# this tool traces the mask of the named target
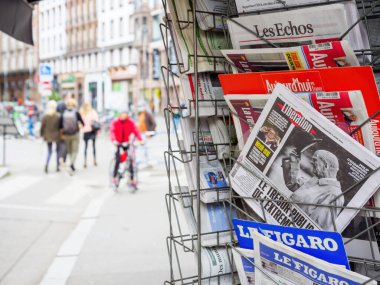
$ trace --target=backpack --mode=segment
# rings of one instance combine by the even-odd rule
[[[65,110],[63,113],[63,133],[67,135],[72,135],[76,134],[79,130],[78,123],[77,115],[75,110]]]

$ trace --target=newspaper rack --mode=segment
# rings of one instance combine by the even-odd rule
[[[160,28],[167,58],[166,66],[162,66],[161,71],[168,98],[167,106],[164,111],[168,137],[168,148],[164,155],[169,184],[169,189],[165,199],[170,227],[168,236],[166,241],[170,266],[170,274],[168,280],[163,284],[239,284],[231,254],[233,250],[239,252],[230,219],[228,230],[208,232],[202,232],[201,223],[202,216],[199,202],[202,192],[215,191],[214,189],[205,189],[201,187],[200,160],[202,153],[201,149],[211,145],[204,142],[200,123],[199,108],[206,103],[212,103],[216,111],[209,117],[218,116],[217,108],[225,108],[220,100],[200,100],[198,87],[194,89],[195,99],[188,102],[188,108],[181,106],[179,90],[175,87],[179,80],[179,76],[188,72],[180,58],[179,53],[175,44],[170,45],[174,38],[173,21],[168,10],[168,0],[163,0],[163,6],[165,10],[165,19]],[[358,228],[356,232],[344,242],[348,247],[355,239],[366,236],[371,258],[349,256],[349,260],[352,267],[361,267],[363,272],[375,280],[380,280],[380,259],[377,250],[374,246],[376,240],[374,229],[380,226],[380,220],[372,222],[374,217],[380,217],[380,208],[368,205],[361,208],[356,208],[364,218],[366,225]],[[360,21],[364,21],[370,40],[370,48],[363,50],[355,50],[364,65],[372,65],[374,72],[380,72],[380,41],[371,32],[369,26],[374,23],[380,24],[380,0],[357,0],[356,3],[361,16]],[[227,258],[231,269],[229,273],[205,274],[202,265],[206,262],[202,257],[202,239],[210,235],[216,236],[216,243],[215,248],[225,249]],[[246,199],[257,199],[261,204],[266,200],[249,197],[243,197],[236,194],[229,185],[229,199],[217,199],[229,213],[236,211],[239,218],[265,222],[244,205]],[[236,18],[236,11],[230,8],[235,0],[228,0],[228,15],[196,10],[196,2],[202,0],[192,0],[193,5],[191,10],[187,10],[187,17],[177,21],[181,29],[192,27],[194,39],[198,28],[194,24],[197,20],[197,14],[202,13],[212,15],[216,30],[215,18],[221,16],[224,20]],[[344,2],[349,0],[328,0],[317,3],[289,6],[256,12],[247,14],[285,11],[285,10]],[[227,177],[234,163],[239,163],[235,158],[235,152],[229,142],[230,153],[221,160]],[[194,60],[194,77],[196,82],[198,77],[197,61],[204,56],[198,54],[199,43],[194,41],[194,53],[183,60]],[[231,64],[219,56],[211,56],[206,59],[213,61],[213,72],[217,72],[217,63],[224,62],[225,68],[225,74],[231,72]],[[192,212],[194,217],[193,231],[189,230],[183,223],[183,210]],[[178,126],[176,119],[184,120],[194,117],[195,123],[195,130],[187,130]],[[189,149],[184,148],[180,128],[185,132],[191,132],[194,142]],[[192,254],[196,256],[195,266],[189,270],[188,266],[183,266],[182,257]],[[231,243],[222,243],[219,237],[227,232],[231,237]],[[191,163],[195,163],[195,173],[186,175]],[[215,152],[203,154],[209,160],[215,160]],[[212,144],[215,151],[227,144]],[[189,191],[183,192],[177,189],[189,185]],[[228,31],[224,30],[225,40],[229,41]],[[340,38],[344,38],[352,28],[351,26]],[[374,118],[379,116],[380,110],[370,117]],[[336,206],[317,205],[313,205],[319,207],[334,207]],[[271,200],[274,203],[284,203],[284,201]],[[285,201],[292,206],[295,202]],[[369,63],[367,55],[372,55]],[[231,113],[227,119],[231,123]],[[174,94],[174,98],[170,98],[169,94]],[[232,131],[228,123],[228,132]],[[226,276],[231,277],[227,283]],[[366,121],[354,132],[369,121]],[[277,45],[269,42],[273,47]]]

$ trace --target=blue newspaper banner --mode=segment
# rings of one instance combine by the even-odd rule
[[[253,249],[252,231],[256,231],[266,236],[275,241],[280,242],[290,247],[307,254],[331,263],[344,266],[348,269],[350,269],[342,237],[338,232],[332,232],[304,229],[289,227],[261,223],[237,219],[233,219],[233,223],[240,247],[247,249]]]

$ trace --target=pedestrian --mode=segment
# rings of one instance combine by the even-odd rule
[[[63,113],[61,117],[60,123],[60,127],[62,138],[64,142],[67,154],[70,158],[70,167],[72,172],[75,172],[75,163],[78,151],[79,145],[79,124],[84,125],[83,119],[80,114],[76,109],[76,103],[75,99],[70,98],[66,103],[66,109]],[[61,162],[64,164],[66,163],[63,161]]]
[[[100,129],[99,118],[98,113],[93,109],[89,103],[84,103],[80,111],[80,113],[84,122],[83,131],[83,139],[85,144],[84,155],[84,168],[88,167],[87,166],[87,153],[88,143],[91,139],[92,142],[93,152],[93,162],[94,166],[97,166],[96,153],[96,138],[98,133]]]
[[[60,137],[60,116],[56,109],[58,104],[54,101],[49,101],[47,105],[47,109],[45,113],[42,118],[40,133],[40,135],[44,140],[47,144],[48,150],[46,162],[45,167],[45,173],[48,173],[49,162],[52,155],[53,145],[54,142],[56,146],[56,171],[59,172],[60,144],[59,145]]]
[[[154,136],[155,134],[156,127],[156,123],[155,119],[153,115],[150,111],[148,111],[145,105],[146,104],[140,103],[138,106],[138,128],[139,130],[143,135],[144,140],[148,139]],[[143,147],[144,157],[146,162],[148,163],[149,161],[148,148],[146,143]]]
[[[61,100],[57,102],[57,111],[62,117],[63,112],[67,109],[66,104],[66,102],[73,96],[70,94],[65,94]],[[66,161],[67,152],[65,143],[61,138],[59,142],[60,146],[60,159],[62,163],[65,163]]]

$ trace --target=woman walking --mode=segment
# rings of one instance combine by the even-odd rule
[[[48,173],[48,168],[50,159],[52,155],[53,143],[55,143],[56,147],[56,156],[57,154],[56,163],[56,170],[59,171],[59,165],[60,149],[59,145],[60,137],[60,115],[56,112],[57,104],[55,101],[49,101],[47,105],[47,109],[42,119],[41,125],[40,132],[41,137],[46,141],[48,149],[47,158],[45,166],[45,173]]]
[[[86,169],[87,165],[87,153],[88,143],[91,139],[92,142],[93,152],[93,162],[95,166],[97,166],[96,155],[96,137],[98,132],[100,128],[99,121],[98,123],[99,119],[97,112],[93,109],[89,103],[84,103],[80,111],[80,113],[84,122],[83,133],[83,137],[85,145],[84,154],[84,166]]]

